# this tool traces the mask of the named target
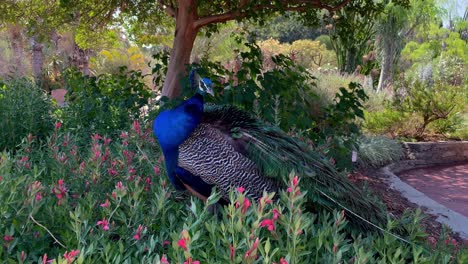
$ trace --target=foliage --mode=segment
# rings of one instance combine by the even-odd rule
[[[360,136],[357,142],[358,148],[358,162],[359,166],[364,168],[369,167],[378,168],[397,161],[401,159],[404,155],[404,149],[400,143],[387,137],[381,136]]]
[[[447,119],[457,112],[466,101],[467,92],[462,90],[458,87],[447,84],[440,81],[436,81],[432,84],[418,80],[413,81],[415,82],[404,81],[397,91],[401,94],[406,93],[405,95],[396,97],[395,105],[404,112],[417,114],[422,120],[417,124],[416,137],[421,137],[424,133],[428,124],[441,119]]]
[[[326,46],[318,41],[304,40],[297,40],[291,44],[291,51],[294,55],[296,61],[302,66],[308,69],[315,69],[326,66],[327,67],[336,66],[336,60],[332,51],[327,50]]]
[[[270,57],[275,55],[282,54],[290,56],[294,62],[307,69],[314,70],[324,68],[330,68],[336,66],[336,61],[333,52],[326,49],[325,45],[320,43],[319,41],[307,40],[299,40],[295,41],[291,44],[286,43],[282,44],[276,39],[267,39],[269,40],[262,41],[258,43],[262,50],[264,61]]]
[[[94,75],[99,76],[107,73],[112,74],[119,74],[123,66],[130,70],[137,71],[141,71],[145,68],[146,64],[145,58],[144,56],[138,47],[130,47],[126,49],[118,49],[104,50],[100,51],[98,55],[90,59],[90,68]]]
[[[402,59],[404,64],[412,64],[413,71],[422,66],[434,61],[440,60],[440,58],[452,60],[457,60],[466,66],[468,63],[468,48],[465,41],[461,37],[460,33],[452,31],[449,29],[444,28],[435,23],[430,23],[427,30],[417,32],[418,39],[408,42],[402,52]]]
[[[63,109],[59,116],[63,121],[66,128],[77,133],[95,133],[106,134],[114,138],[120,133],[119,130],[127,128],[132,118],[137,118],[140,114],[140,108],[147,104],[150,92],[142,80],[142,73],[137,71],[128,71],[123,66],[118,74],[107,74],[94,77],[83,76],[81,73],[71,69],[66,72],[65,76],[67,92],[66,99],[68,106]]]
[[[8,149],[13,151],[17,145],[21,143],[21,139],[26,137],[30,132],[40,138],[45,138],[53,126],[53,122],[50,116],[52,109],[52,104],[50,100],[42,90],[29,80],[23,79],[15,79],[7,81],[0,81],[0,150]]]
[[[135,121],[129,133],[122,133],[120,138],[113,140],[94,134],[88,148],[81,151],[77,148],[75,135],[58,126],[45,144],[38,144],[33,137],[23,141],[20,149],[16,154],[2,153],[0,157],[0,205],[2,244],[0,256],[4,263],[42,263],[53,259],[57,263],[169,263],[197,263],[273,263],[340,263],[344,262],[373,263],[387,262],[400,263],[412,262],[437,263],[463,262],[467,259],[468,250],[459,250],[456,240],[450,240],[443,232],[439,241],[431,237],[427,238],[420,224],[422,217],[418,211],[415,216],[406,215],[398,222],[389,222],[388,231],[403,223],[412,244],[401,242],[388,233],[380,234],[346,234],[347,216],[342,212],[312,214],[303,210],[304,196],[300,191],[301,182],[292,175],[288,183],[289,189],[278,194],[278,200],[270,194],[257,201],[251,201],[241,188],[232,192],[228,206],[217,207],[218,215],[209,213],[210,207],[218,200],[216,195],[209,198],[206,204],[196,200],[189,200],[169,187],[151,131],[145,124]]]
[[[233,22],[229,22],[218,28],[218,31],[209,36],[200,36],[196,39],[192,53],[192,57],[198,58],[202,58],[223,63],[229,63],[239,52],[247,50],[246,49],[245,45],[243,45],[241,40],[245,38],[244,35],[245,26],[239,23]]]
[[[408,115],[404,113],[387,106],[384,109],[376,111],[365,111],[365,116],[364,121],[362,125],[365,131],[375,134],[384,135],[389,135],[394,138],[401,135],[407,125],[410,125],[406,122],[408,119]],[[408,133],[403,133],[404,134]]]
[[[258,40],[262,41],[267,40],[271,38],[276,39],[282,43],[293,43],[294,41],[306,39],[313,39],[318,36],[319,32],[316,28],[316,25],[311,25],[312,20],[308,22],[305,26],[302,20],[298,18],[298,15],[290,12],[285,12],[287,13],[281,15],[270,18],[262,26],[256,25],[251,26],[249,33],[249,37]],[[316,23],[318,21],[312,21]]]
[[[325,45],[328,50],[332,50],[333,49],[330,37],[327,35],[322,35],[318,36],[315,40],[316,41],[318,41],[324,45]]]
[[[362,80],[357,76],[353,74],[343,74],[338,72],[336,67],[331,69],[325,67],[312,72],[312,75],[318,79],[316,79],[317,87],[313,90],[319,95],[320,99],[320,105],[326,106],[332,103],[334,98],[340,87],[346,87],[349,83],[353,82],[362,84]]]

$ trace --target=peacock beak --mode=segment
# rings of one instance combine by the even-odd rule
[[[207,93],[211,95],[212,96],[214,96],[213,85],[213,84],[211,80],[207,78],[202,78],[199,83],[199,86],[201,90],[205,93]]]

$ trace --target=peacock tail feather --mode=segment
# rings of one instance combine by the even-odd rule
[[[318,212],[323,210],[342,209],[347,211],[348,218],[353,226],[363,230],[374,229],[373,224],[384,226],[387,220],[385,211],[370,197],[346,178],[344,174],[337,171],[324,157],[310,149],[310,147],[288,135],[277,127],[269,125],[232,106],[224,106],[205,104],[203,117],[200,124],[191,135],[179,148],[179,154],[178,165],[208,184],[217,186],[224,198],[228,197],[229,191],[234,187],[244,187],[254,199],[260,198],[264,192],[276,192],[283,187],[292,170],[300,177],[303,190],[307,190],[308,205],[309,209]]]

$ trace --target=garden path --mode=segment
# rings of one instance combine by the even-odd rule
[[[409,184],[419,191],[425,194],[432,199],[445,206],[467,217],[468,217],[468,163],[465,164],[437,166],[410,170],[402,173],[399,176],[403,181]]]

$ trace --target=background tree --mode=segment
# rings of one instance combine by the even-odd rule
[[[315,0],[307,1],[251,1],[247,0],[235,1],[208,1],[180,0],[175,2],[163,1],[158,1],[159,11],[164,11],[169,15],[175,18],[175,31],[174,40],[171,52],[169,65],[162,91],[162,96],[175,97],[180,93],[179,80],[185,71],[185,66],[189,61],[195,38],[202,28],[206,28],[208,33],[216,30],[216,24],[232,20],[250,19],[262,23],[269,16],[277,12],[294,11],[307,13],[309,16],[316,17],[319,9],[324,9],[331,12],[339,9],[347,4],[350,0],[336,1],[319,1]]]
[[[365,0],[356,0],[351,2],[343,8],[333,13],[330,13],[327,19],[328,23],[325,27],[329,32],[333,49],[336,55],[338,67],[340,72],[353,73],[356,69],[357,65],[361,64],[363,55],[369,52],[373,46],[371,41],[375,32],[375,19],[383,10],[384,5],[381,3],[371,3]]]
[[[398,61],[400,54],[406,43],[415,34],[416,30],[427,28],[430,22],[435,20],[438,10],[434,1],[430,0],[410,0],[410,8],[405,8],[390,1],[386,4],[385,9],[377,21],[376,28],[377,37],[376,40],[376,48],[378,52],[380,63],[380,75],[377,90],[381,91],[390,86],[392,86],[394,77],[395,67]]]

